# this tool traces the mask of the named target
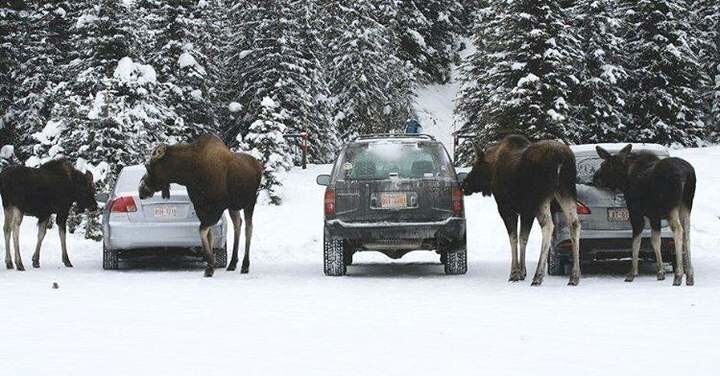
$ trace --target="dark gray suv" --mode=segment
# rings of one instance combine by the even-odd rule
[[[379,251],[396,260],[413,250],[434,250],[440,254],[440,261],[444,264],[446,274],[464,274],[467,268],[466,253],[466,227],[463,197],[459,179],[464,178],[464,174],[457,175],[444,145],[427,135],[386,134],[362,136],[343,147],[330,175],[319,175],[316,182],[327,187],[324,200],[324,270],[326,275],[339,276],[346,274],[346,266],[352,264],[353,254],[359,251]]]

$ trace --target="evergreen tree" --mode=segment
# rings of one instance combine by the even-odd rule
[[[8,113],[15,97],[16,77],[19,65],[20,45],[18,42],[19,38],[20,24],[20,8],[22,8],[22,4],[8,4],[4,5],[0,5],[0,146],[15,143],[15,138],[14,129],[12,129]]]
[[[626,1],[623,5],[622,13],[626,15],[629,26],[625,51],[629,54],[632,63],[631,68],[629,92],[633,93],[629,101],[629,110],[633,120],[626,133],[627,139],[636,142],[654,142],[667,145],[676,144],[691,146],[700,144],[705,135],[703,104],[700,91],[703,86],[705,77],[696,52],[693,47],[698,45],[691,22],[688,2],[684,0],[642,0],[638,1]]]
[[[577,75],[580,82],[572,96],[576,112],[572,115],[580,125],[580,141],[587,143],[626,141],[624,132],[631,120],[626,114],[626,103],[628,94],[625,90],[628,75],[624,67],[626,63],[623,59],[623,51],[624,43],[619,33],[625,30],[620,19],[614,15],[613,2],[606,0],[579,0],[573,10],[575,23],[574,27],[578,32],[582,41],[582,59],[578,65],[579,71]]]
[[[178,126],[172,128],[175,138],[182,141],[191,141],[200,134],[217,132],[218,127],[214,104],[217,100],[218,64],[219,55],[213,50],[214,36],[218,31],[216,19],[219,6],[218,1],[176,0],[170,1],[144,0],[137,5],[144,14],[141,24],[147,35],[153,37],[143,42],[140,53],[144,60],[156,69],[159,80],[164,83],[162,96],[165,103],[179,115]]]
[[[574,74],[576,70],[574,66],[580,58],[579,43],[569,26],[565,9],[561,8],[556,1],[515,1],[497,0],[480,12],[480,19],[475,31],[475,45],[478,51],[469,58],[463,77],[464,85],[457,109],[463,119],[462,132],[478,133],[478,141],[483,144],[493,141],[506,132],[519,132],[534,138],[551,138],[575,142],[580,138],[578,126],[571,117],[570,97],[571,91],[579,82]],[[461,156],[466,160],[471,157],[467,152]]]
[[[375,6],[372,2],[364,0],[347,3],[331,2],[325,5],[326,33],[326,62],[329,73],[330,89],[334,99],[334,116],[338,124],[341,138],[345,140],[350,139],[359,134],[370,133],[383,133],[401,130],[406,120],[413,116],[414,82],[409,69],[402,60],[398,58],[398,40],[392,29],[377,20],[384,16],[383,8]]]
[[[447,83],[451,77],[451,65],[458,60],[459,40],[458,35],[463,34],[463,20],[459,17],[463,16],[464,8],[460,1],[450,0],[403,0],[398,2],[397,20],[398,19],[399,57],[412,63],[423,83]]]
[[[707,77],[707,85],[703,88],[702,93],[704,99],[706,115],[705,119],[709,128],[715,132],[717,139],[720,134],[720,3],[713,0],[701,0],[695,2],[694,15],[694,22],[698,29],[698,57],[700,62]]]

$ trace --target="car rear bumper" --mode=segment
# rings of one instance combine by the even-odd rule
[[[199,222],[151,223],[111,222],[104,227],[105,248],[113,250],[125,250],[155,248],[186,248],[201,247],[201,242],[199,234]],[[226,240],[226,227],[222,221],[212,228],[213,248],[222,248]]]
[[[580,240],[580,253],[612,256],[624,256],[630,254],[632,245],[632,230],[582,230]],[[557,249],[560,254],[569,254],[571,250],[568,246],[570,238],[567,228],[563,227],[558,230],[554,236],[552,244]],[[673,242],[672,232],[666,228],[661,229],[661,248],[663,252],[671,251]],[[650,240],[651,234],[651,230],[647,229],[642,232],[641,253],[654,253]]]
[[[370,223],[362,222],[347,222],[339,219],[327,220],[325,222],[326,234],[333,238],[368,241],[390,239],[414,239],[419,240],[432,239],[459,240],[464,238],[466,230],[466,218],[452,217],[444,220],[429,222],[374,222]]]

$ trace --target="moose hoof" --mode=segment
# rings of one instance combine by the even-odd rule
[[[543,280],[543,276],[537,275],[536,275],[533,279],[531,286],[539,286],[542,284]]]
[[[674,277],[673,284],[673,286],[680,286],[682,283],[682,275],[677,275],[677,273]]]
[[[9,269],[14,269],[14,264],[13,266],[12,262],[6,262],[6,268]]]
[[[213,276],[214,272],[214,268],[210,267],[209,267],[205,269],[204,276],[208,278]]]
[[[694,286],[694,276],[692,275],[687,275],[686,278],[686,285],[689,286]]]
[[[40,266],[39,261],[35,260],[33,260],[32,264],[33,268],[39,268]]]
[[[241,274],[247,274],[249,272],[249,268],[247,267],[242,267],[241,270]]]
[[[625,282],[633,282],[635,277],[635,274],[633,273],[631,273],[627,275],[625,279]]]
[[[63,261],[64,265],[69,268],[72,268],[73,266],[70,261]]]
[[[231,264],[225,269],[228,271],[232,271],[236,270],[236,265]]]
[[[520,270],[519,275],[519,279],[523,281],[526,279],[527,273],[526,268],[525,270],[524,268]]]
[[[25,271],[24,265],[22,264],[17,264],[16,267],[17,271]]]
[[[663,271],[661,271],[657,273],[657,279],[658,281],[662,281],[665,280],[665,272]]]
[[[580,276],[577,274],[575,274],[571,276],[569,282],[568,281],[568,286],[576,286],[578,285],[580,280]]]

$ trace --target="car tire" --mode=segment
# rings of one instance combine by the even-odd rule
[[[103,270],[115,270],[119,269],[119,258],[117,250],[111,250],[103,247]]]
[[[462,239],[463,240],[455,241],[448,245],[447,249],[441,249],[441,254],[445,254],[444,261],[445,275],[464,275],[467,271],[467,247],[466,238],[464,235]]]
[[[344,248],[342,239],[327,238],[327,234],[324,238],[324,273],[328,276],[343,276],[346,272],[346,265]]]
[[[551,246],[548,253],[548,274],[552,276],[562,276],[566,275],[565,265],[567,264],[567,259],[559,254],[556,247]]]
[[[215,268],[225,268],[227,265],[227,242],[222,246],[224,247],[220,248],[214,250],[215,262]]]

